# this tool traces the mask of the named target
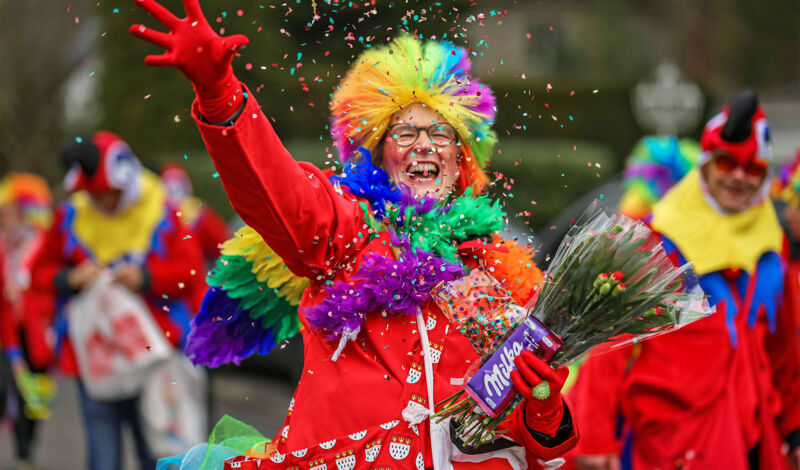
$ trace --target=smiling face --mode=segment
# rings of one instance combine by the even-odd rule
[[[742,166],[731,162],[716,155],[713,160],[702,166],[702,173],[712,197],[716,200],[722,209],[729,212],[737,212],[747,209],[751,200],[758,192],[766,176],[766,167],[758,174],[754,165]]]
[[[459,161],[458,138],[453,130],[451,142],[445,143],[452,127],[444,121],[438,112],[418,104],[414,104],[397,112],[391,120],[382,145],[382,160],[380,164],[395,184],[409,187],[414,198],[431,197],[441,199],[455,189],[459,174]],[[414,132],[418,132],[416,140],[408,144],[413,138]],[[412,125],[416,130],[408,128],[408,124]]]

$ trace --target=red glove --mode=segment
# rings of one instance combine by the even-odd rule
[[[511,378],[515,387],[526,399],[523,404],[525,412],[525,421],[530,428],[553,437],[559,427],[563,417],[564,409],[561,392],[570,370],[565,366],[555,370],[529,350],[525,350],[514,360],[517,370],[511,371]],[[546,393],[549,385],[549,394]]]
[[[138,5],[169,29],[169,34],[153,30],[141,25],[132,25],[129,31],[135,36],[167,49],[165,53],[158,55],[150,55],[145,58],[145,63],[154,66],[175,66],[192,82],[198,98],[199,111],[206,120],[213,123],[221,123],[232,117],[242,104],[241,84],[233,74],[231,63],[234,54],[239,48],[248,44],[249,40],[246,36],[239,34],[222,38],[213,30],[202,13],[198,0],[183,0],[187,18],[180,19],[154,0],[135,0]]]

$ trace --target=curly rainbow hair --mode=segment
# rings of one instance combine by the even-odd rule
[[[39,176],[32,173],[10,173],[0,181],[0,205],[13,204],[19,208],[25,222],[39,229],[45,229],[49,227],[52,216],[51,204],[52,198],[47,182]]]
[[[496,114],[496,100],[490,88],[471,76],[468,53],[465,49],[443,41],[423,41],[404,36],[396,38],[387,45],[369,49],[361,54],[333,94],[331,103],[332,121],[331,132],[341,157],[344,162],[352,161],[358,155],[357,148],[361,145],[373,153],[381,141],[393,115],[399,110],[416,103],[432,108],[457,130],[460,138],[461,162],[461,179],[459,183],[462,189],[475,185],[479,190],[489,181],[484,170],[498,138],[491,128]]]
[[[621,213],[632,218],[641,219],[649,215],[653,205],[657,202],[697,164],[701,150],[699,144],[689,139],[679,139],[675,136],[654,136],[644,136],[636,145],[627,159],[624,175],[623,187],[624,191],[619,209]]]

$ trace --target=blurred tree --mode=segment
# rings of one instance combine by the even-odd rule
[[[62,173],[56,163],[58,153],[64,134],[64,100],[65,86],[73,72],[89,57],[93,49],[97,26],[91,1],[85,0],[0,0],[0,82],[4,91],[0,95],[0,171],[21,170],[39,172],[53,182]]]
[[[630,86],[652,72],[652,66],[663,57],[674,58],[689,77],[718,96],[727,96],[737,87],[799,82],[800,4],[781,0],[750,1],[626,0],[555,1],[491,0],[201,0],[210,22],[224,34],[245,33],[252,40],[235,61],[235,71],[257,97],[278,132],[298,158],[324,163],[338,158],[328,135],[328,101],[350,61],[366,47],[383,43],[403,30],[429,37],[444,38],[472,48],[474,58],[485,54],[493,63],[474,70],[497,91],[499,115],[495,126],[501,138],[591,140],[608,145],[617,157],[604,167],[607,172],[618,166],[641,133],[634,121],[628,100]],[[195,177],[198,193],[222,209],[227,205],[190,115],[192,88],[177,71],[147,67],[143,62],[144,55],[161,53],[160,49],[128,36],[129,25],[139,22],[165,30],[128,0],[0,0],[0,76],[5,91],[0,97],[0,170],[21,169],[40,171],[52,180],[62,173],[53,162],[64,137],[103,126],[122,135],[142,159],[156,165],[167,159],[180,159]],[[87,94],[96,100],[97,116],[69,104],[70,111],[87,119],[66,122],[64,108],[65,85],[72,74],[95,88]],[[517,50],[552,65],[550,70],[538,74],[533,64],[512,58]],[[181,0],[164,0],[164,4],[180,17],[184,15]],[[493,29],[505,32],[507,39],[492,39]],[[518,71],[504,72],[522,63],[527,80]],[[566,184],[565,195],[581,189],[574,184]],[[91,74],[79,68],[89,57]],[[533,158],[519,165],[539,165]],[[508,9],[508,15],[499,15],[497,9]]]
[[[234,61],[235,72],[257,98],[283,139],[327,139],[328,107],[329,96],[352,59],[365,47],[384,42],[397,34],[404,17],[417,17],[416,21],[406,21],[407,26],[426,36],[441,31],[439,15],[446,16],[450,29],[455,24],[451,17],[460,6],[469,4],[466,0],[444,2],[415,0],[380,1],[370,0],[358,2],[331,0],[299,1],[249,0],[202,1],[204,12],[210,23],[222,34],[244,33],[252,41]],[[102,42],[102,55],[107,68],[101,79],[100,99],[103,109],[102,125],[112,129],[123,128],[142,157],[172,151],[182,154],[185,148],[202,148],[202,143],[189,114],[193,93],[187,80],[176,71],[148,67],[143,63],[144,55],[161,53],[161,49],[130,37],[127,31],[132,23],[142,23],[164,32],[164,27],[128,2],[110,1],[98,6],[107,35]],[[179,17],[185,16],[181,0],[163,0],[163,4]],[[420,21],[419,15],[430,17],[429,21]],[[127,8],[114,8],[122,2]]]
[[[708,1],[679,0],[675,2],[663,2],[662,9],[669,24],[675,53],[682,68],[692,77],[718,97],[726,99],[740,87],[756,87],[781,86],[787,84],[796,87],[800,77],[800,62],[797,57],[800,46],[800,2],[779,0],[736,0],[712,2]]]

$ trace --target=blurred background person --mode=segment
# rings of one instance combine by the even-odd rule
[[[27,173],[10,173],[0,183],[0,263],[2,267],[2,327],[0,334],[3,352],[3,380],[0,385],[4,390],[1,408],[13,423],[16,457],[20,468],[33,468],[33,449],[37,428],[37,421],[48,418],[50,412],[49,407],[55,394],[55,382],[43,373],[51,365],[53,357],[53,335],[48,327],[53,309],[53,298],[46,293],[30,288],[31,260],[42,242],[44,233],[50,226],[52,215],[52,199],[48,185],[42,177]]]
[[[692,262],[703,288],[717,308],[717,313],[677,332],[604,355],[588,356],[572,391],[576,404],[576,418],[583,434],[575,453],[579,469],[635,468],[728,469],[743,470],[788,468],[789,460],[781,454],[784,444],[790,445],[790,456],[799,452],[792,439],[800,429],[800,401],[792,392],[798,390],[796,336],[793,313],[800,305],[781,305],[784,263],[780,255],[784,238],[768,194],[769,126],[753,92],[742,93],[707,123],[701,142],[700,164],[654,205],[650,221],[678,263]]]
[[[174,162],[170,162],[163,166],[160,173],[162,181],[167,190],[168,196],[174,205],[179,208],[179,214],[182,221],[197,239],[202,249],[204,257],[208,263],[213,263],[219,255],[221,244],[231,237],[232,233],[227,223],[210,205],[200,198],[194,195],[194,189],[189,175],[184,167]]]
[[[800,149],[798,149],[793,160],[785,165],[776,181],[776,198],[779,202],[781,220],[786,234],[784,252],[788,267],[784,292],[784,301],[787,306],[796,306],[788,312],[794,315],[795,331],[783,332],[793,337],[795,356],[800,355],[800,306],[800,262]],[[800,432],[795,432],[787,437],[789,448],[800,449]],[[796,450],[790,457],[795,468],[800,468],[800,452]],[[791,382],[797,384],[796,376],[800,374],[800,368],[784,367],[784,372],[795,375],[795,380]],[[788,395],[800,402],[800,384]]]
[[[163,166],[160,172],[161,180],[167,191],[167,196],[170,201],[178,210],[178,215],[184,227],[198,243],[201,249],[205,263],[202,273],[207,272],[207,268],[212,265],[220,255],[220,246],[233,235],[227,223],[210,205],[200,198],[194,195],[194,191],[190,176],[182,166],[174,162],[170,162]],[[206,290],[205,282],[202,282],[193,294],[193,308],[198,311]]]
[[[62,334],[58,361],[65,374],[80,375],[79,388],[80,401],[88,442],[88,469],[122,468],[121,430],[125,424],[133,433],[140,469],[154,469],[155,461],[144,435],[138,396],[116,400],[103,400],[90,396],[86,382],[89,371],[79,369],[74,349],[81,345],[73,345],[74,332],[65,307],[106,272],[110,272],[114,282],[139,295],[166,339],[173,347],[182,347],[193,311],[190,306],[193,284],[202,281],[202,257],[199,248],[181,223],[158,176],[144,169],[127,144],[119,136],[107,131],[100,131],[89,137],[77,138],[66,146],[61,154],[62,162],[68,170],[64,185],[72,195],[57,208],[53,223],[35,260],[32,278],[35,287],[57,294],[59,298],[58,331]],[[132,328],[114,328],[111,339],[101,339],[110,352],[136,342]],[[145,344],[133,344],[137,354],[151,346]],[[68,312],[82,316],[86,312]]]

